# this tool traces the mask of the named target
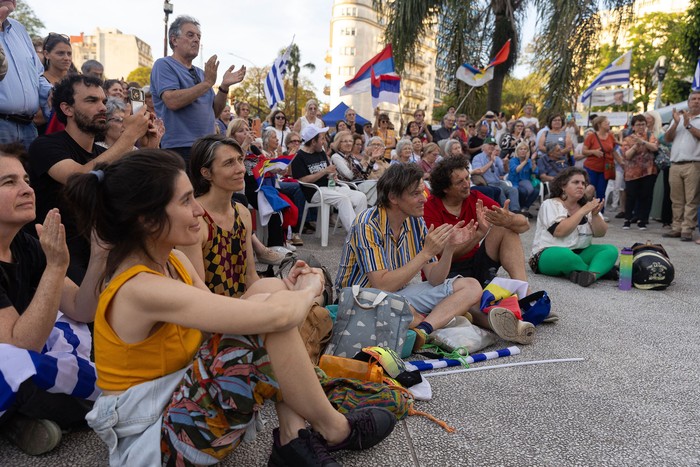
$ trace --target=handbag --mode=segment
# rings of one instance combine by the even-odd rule
[[[669,149],[665,146],[659,143],[659,148],[656,152],[654,162],[658,170],[661,171],[667,169],[671,165]]]
[[[605,180],[614,180],[616,177],[615,163],[614,158],[611,153],[610,156],[603,148],[602,143],[598,135],[594,131],[593,135],[594,134],[601,150],[604,154],[604,163],[605,161],[604,170],[604,176]]]
[[[658,244],[653,244],[649,241],[646,243],[636,243],[632,246],[633,256],[633,261],[632,280],[635,287],[639,289],[650,290],[663,290],[670,286],[674,279],[675,273],[675,269],[666,251],[662,245]]]
[[[518,301],[522,315],[522,320],[530,322],[534,325],[538,325],[544,321],[549,316],[551,309],[551,301],[546,291],[539,291],[525,297]]]
[[[409,326],[413,319],[411,308],[405,298],[400,295],[370,288],[355,287],[341,289],[336,319],[333,329],[333,335],[325,352],[327,354],[351,358],[365,347],[378,346],[389,348],[401,355]]]

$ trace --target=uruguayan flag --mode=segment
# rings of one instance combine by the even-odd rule
[[[691,86],[692,90],[695,91],[699,91],[700,89],[700,60],[699,58],[696,68]]]
[[[615,60],[610,64],[598,75],[587,89],[581,95],[580,102],[586,102],[589,98],[594,90],[599,87],[617,85],[628,85],[630,80],[631,59],[632,49]]]
[[[292,42],[283,55],[277,58],[273,64],[266,78],[264,85],[264,90],[269,107],[272,108],[285,99],[284,86],[284,76],[286,73],[290,55]]]
[[[12,405],[19,387],[22,383],[31,378],[38,387],[52,393],[63,393],[84,399],[95,400],[100,392],[96,385],[96,374],[94,365],[90,360],[90,353],[92,338],[86,324],[76,322],[59,312],[57,321],[41,353],[23,349],[7,344],[0,344],[0,417]]]

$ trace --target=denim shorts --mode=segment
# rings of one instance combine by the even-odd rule
[[[412,307],[419,313],[426,315],[430,313],[440,302],[454,293],[453,283],[457,279],[462,277],[460,275],[446,280],[441,284],[433,287],[429,282],[425,281],[420,283],[410,284],[404,288],[396,292],[407,300]]]

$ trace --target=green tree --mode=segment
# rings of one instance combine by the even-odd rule
[[[42,20],[38,17],[30,6],[25,2],[21,1],[17,3],[15,11],[12,13],[11,17],[21,23],[27,31],[30,37],[41,36],[41,31],[46,27]]]
[[[299,116],[298,109],[300,108],[298,104],[299,100],[298,90],[299,86],[299,75],[302,68],[306,69],[310,72],[315,72],[316,66],[311,62],[301,65],[301,54],[297,44],[292,44],[289,59],[287,66],[287,77],[291,77],[293,93],[294,122]],[[285,99],[289,101],[290,95],[285,92]],[[288,119],[292,116],[288,114]]]
[[[537,106],[543,101],[544,89],[546,83],[542,75],[536,73],[532,73],[521,79],[510,76],[507,76],[504,83],[502,98],[503,102],[501,108],[504,113],[508,116],[519,116],[526,104],[531,104],[535,107],[534,114],[537,115],[541,109]]]
[[[511,39],[511,54],[506,62],[494,68],[494,79],[488,84],[488,107],[493,110],[500,110],[503,86],[506,76],[517,61],[522,23],[527,6],[532,5],[537,9],[539,39],[536,44],[537,69],[546,78],[545,95],[545,106],[555,110],[568,109],[573,96],[578,94],[578,83],[582,82],[588,66],[596,58],[598,37],[601,27],[599,8],[613,9],[619,12],[616,17],[619,24],[625,24],[631,16],[634,0],[604,0],[600,2],[588,0],[490,0],[483,2],[471,0],[373,0],[374,5],[387,19],[386,40],[393,45],[397,69],[401,72],[406,64],[413,61],[417,44],[437,22],[442,33],[438,46],[438,54],[445,54],[452,73],[462,63],[485,64],[500,50],[507,40]],[[466,87],[457,82],[456,91],[460,97],[467,93]]]
[[[269,110],[264,92],[264,81],[269,71],[269,67],[248,67],[246,73],[244,80],[240,83],[233,86],[229,93],[229,98],[232,102],[239,101],[245,101],[250,105],[252,113],[263,119],[268,115]]]
[[[142,87],[150,83],[151,67],[138,67],[129,73],[126,79],[126,81],[130,82],[134,81],[139,83]]]
[[[670,64],[689,77],[694,73],[698,58],[700,57],[700,0],[691,0],[685,17],[682,21],[682,27],[681,38],[679,42],[679,51],[678,62]]]
[[[635,20],[634,24],[629,29],[626,35],[626,44],[624,50],[616,45],[605,45],[601,47],[596,71],[601,70],[611,62],[629,49],[633,49],[630,77],[630,84],[634,90],[635,98],[633,104],[641,104],[644,111],[648,110],[652,93],[657,89],[654,73],[654,67],[657,60],[661,55],[666,56],[670,63],[678,63],[682,61],[679,46],[683,32],[683,14],[677,14],[657,12],[649,14]],[[678,67],[669,67],[665,80],[675,80],[680,76]],[[637,105],[624,110],[635,110]]]

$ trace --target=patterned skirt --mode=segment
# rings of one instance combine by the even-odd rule
[[[239,445],[248,430],[254,429],[256,415],[266,398],[281,402],[281,394],[273,373],[269,357],[260,336],[245,336],[213,334],[199,349],[191,366],[174,393],[170,403],[164,410],[161,440],[162,460],[163,465],[211,465],[219,462]]]

